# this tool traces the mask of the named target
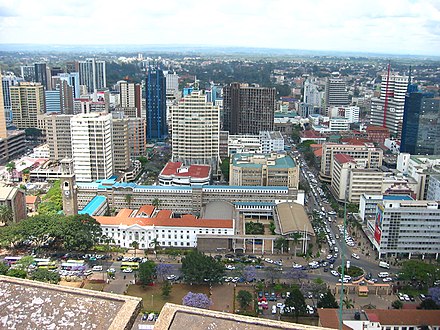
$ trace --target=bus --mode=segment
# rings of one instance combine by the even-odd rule
[[[65,262],[61,263],[61,270],[66,270],[70,271],[83,270],[85,269],[85,264],[84,260],[68,260]]]
[[[8,264],[8,266],[10,266],[14,264],[19,261],[22,257],[20,256],[7,256],[6,258],[5,256],[4,262]]]
[[[138,270],[139,268],[139,262],[122,262],[121,265],[121,270],[128,268],[130,268],[134,270]]]
[[[37,262],[37,268],[40,269],[44,269],[53,270],[58,268],[56,262],[46,261],[48,262],[42,261],[44,262]]]

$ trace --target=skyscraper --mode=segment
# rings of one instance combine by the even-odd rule
[[[47,68],[46,63],[35,63],[34,65],[34,69],[35,77],[34,81],[41,84],[44,88],[45,90],[49,90],[49,84],[47,74]]]
[[[90,58],[83,61],[78,61],[79,69],[79,73],[80,85],[84,85],[88,87],[87,88],[88,93],[92,93],[99,89],[106,88],[106,74],[105,61],[98,61],[93,58]]]
[[[2,76],[2,86],[3,98],[4,110],[6,122],[7,124],[11,124],[12,122],[12,109],[10,91],[10,87],[19,85],[20,82],[23,82],[24,78],[17,77],[12,73],[7,73],[6,75]]]
[[[341,78],[328,78],[326,82],[325,95],[326,107],[335,105],[339,106],[344,105],[348,105],[349,103],[347,90],[345,81]]]
[[[167,131],[166,116],[166,81],[162,70],[158,67],[149,66],[146,84],[146,109],[147,131],[147,139],[150,143],[151,140],[161,140],[165,139],[168,133]]]
[[[26,66],[21,66],[21,77],[27,82],[35,82],[35,67],[32,65],[24,65]]]
[[[5,117],[4,101],[3,94],[3,88],[0,88],[0,138],[2,139],[7,138],[6,122]],[[2,79],[1,71],[0,74],[0,81],[4,81]]]
[[[433,98],[432,95],[420,92],[415,85],[409,85],[405,99],[404,112],[400,150],[400,151],[414,155],[440,155],[440,98]]]
[[[125,116],[122,112],[112,112],[112,125],[113,129],[112,133],[113,145],[113,163],[115,171],[124,171],[128,169],[131,165],[129,145],[129,118]]]
[[[69,86],[73,87],[73,98],[80,98],[80,90],[79,73],[77,72],[71,72],[69,73],[60,73],[57,77],[61,80],[63,80],[67,82]]]
[[[71,122],[71,134],[72,156],[74,163],[74,172],[79,182],[91,182],[100,179],[106,179],[112,176],[114,172],[113,157],[112,120],[111,114],[102,115],[98,113],[90,113],[86,114],[80,114],[72,117]]]
[[[319,92],[318,87],[318,85],[317,85],[310,80],[308,78],[304,83],[304,85],[303,102],[308,105],[316,106],[317,107],[321,107],[322,99],[322,95],[321,97],[322,92]]]
[[[12,115],[13,117],[12,121],[14,125],[21,129],[37,127],[37,115],[44,114],[45,112],[44,89],[42,85],[38,83],[21,83],[17,86],[10,86]]]
[[[171,124],[172,157],[173,161],[182,162],[184,165],[199,164],[211,165],[215,172],[219,163],[219,133],[220,129],[219,116],[219,108],[210,102],[206,102],[204,94],[200,91],[194,91],[179,101],[178,105],[170,107]]]
[[[405,99],[405,94],[407,90],[408,81],[408,77],[395,74],[383,74],[382,79],[380,97],[371,99],[371,119],[370,121],[372,125],[381,126],[388,128],[391,134],[397,138],[401,137]]]
[[[229,131],[230,134],[259,134],[260,131],[272,131],[274,124],[274,114],[276,107],[276,89],[272,88],[256,87],[238,83],[233,83],[228,86],[224,87],[223,103],[224,113],[224,117],[223,130]]]
[[[140,84],[130,83],[125,81],[118,82],[119,89],[120,95],[119,93],[120,99],[120,107],[125,108],[135,108],[137,109],[136,113],[136,117],[141,117],[142,103],[141,87]]]
[[[43,93],[45,93],[45,103],[46,113],[50,114],[52,113],[56,113],[60,114],[61,112],[61,103],[60,99],[61,99],[59,90],[55,90],[47,91],[47,90]]]
[[[46,115],[42,116],[42,120],[44,120],[44,125],[46,133],[47,142],[49,146],[49,156],[51,160],[60,160],[64,158],[72,158],[72,145],[71,128],[70,121],[73,115],[67,115],[61,114],[59,115]]]

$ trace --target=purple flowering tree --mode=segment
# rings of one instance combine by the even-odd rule
[[[160,263],[156,265],[156,272],[157,276],[162,277],[162,279],[165,279],[166,276],[170,275],[172,271],[172,267],[170,264]]]
[[[242,273],[243,277],[244,278],[246,282],[250,282],[256,279],[256,270],[254,266],[249,266],[245,267]]]
[[[205,294],[201,293],[197,293],[189,292],[183,297],[182,301],[183,305],[187,306],[200,308],[207,309],[213,304],[211,299]]]
[[[429,296],[430,294],[432,298],[432,299],[436,304],[440,306],[440,287],[436,286],[437,287],[432,287],[428,289]]]

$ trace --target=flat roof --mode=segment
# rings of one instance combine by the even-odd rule
[[[99,196],[95,196],[82,210],[77,213],[81,214],[85,214],[94,215],[97,209],[105,203],[107,199],[105,196],[97,195]]]
[[[278,153],[274,156],[269,154],[256,154],[242,153],[240,154],[234,154],[232,157],[232,162],[234,166],[243,167],[253,167],[258,168],[266,165],[270,168],[291,168],[297,166],[293,158],[286,154],[283,154],[283,157],[278,157]],[[275,164],[269,166],[267,163],[268,160],[274,161]],[[254,162],[255,159],[259,161],[264,160],[264,163]]]
[[[202,217],[205,219],[233,219],[234,217],[234,212],[235,208],[234,207],[231,203],[224,201],[212,201],[214,202],[209,202],[204,208],[202,213]]]
[[[279,219],[280,229],[282,235],[288,234],[296,232],[302,232],[306,231],[310,235],[315,235],[315,233],[303,206],[300,204],[292,202],[285,202],[277,204],[276,209],[277,214]]]
[[[185,166],[180,162],[168,162],[162,170],[159,176],[163,175],[164,176],[172,176],[181,177],[202,178],[208,178],[210,174],[211,168],[209,165],[195,165]]]
[[[0,276],[0,321],[0,328],[7,329],[110,329],[129,329],[136,318],[141,306],[141,298],[62,286],[5,276]]]
[[[409,201],[414,199],[410,196],[408,195],[384,195],[383,198],[383,200],[394,200],[396,201],[401,200],[405,200]]]

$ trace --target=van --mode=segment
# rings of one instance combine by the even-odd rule
[[[379,267],[388,269],[390,268],[389,263],[382,261],[379,262]]]
[[[92,270],[95,271],[102,271],[103,269],[104,268],[100,265],[96,265],[92,267]]]
[[[389,277],[389,273],[387,272],[380,272],[378,275],[378,277],[382,278]]]
[[[276,305],[273,305],[272,308],[272,314],[276,314],[277,313],[277,309]]]

